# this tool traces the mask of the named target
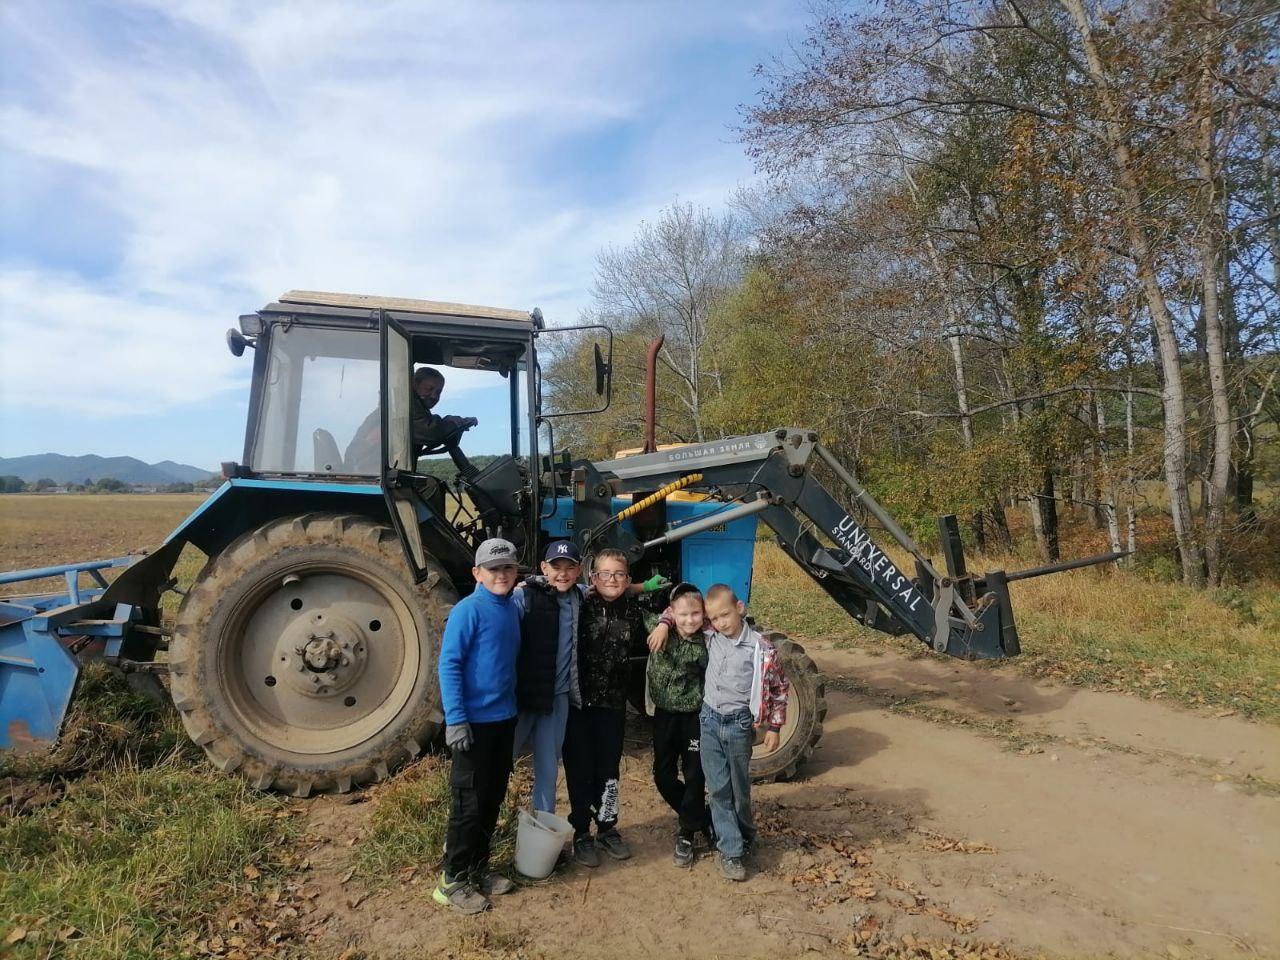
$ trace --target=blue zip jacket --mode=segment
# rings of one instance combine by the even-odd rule
[[[516,716],[515,677],[516,660],[521,640],[518,609],[509,596],[497,596],[478,583],[472,594],[460,601],[451,612],[446,623],[438,667],[443,707],[447,724],[500,722]]]

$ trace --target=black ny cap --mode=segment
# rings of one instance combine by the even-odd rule
[[[549,562],[559,559],[566,559],[576,563],[581,563],[581,555],[577,544],[570,540],[559,540],[549,542],[544,553],[543,561]]]

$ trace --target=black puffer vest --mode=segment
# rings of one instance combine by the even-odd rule
[[[517,705],[519,710],[548,714],[552,710],[555,692],[559,623],[559,599],[555,589],[544,583],[529,579],[524,584],[526,607],[521,623],[521,645],[517,659],[516,682]]]

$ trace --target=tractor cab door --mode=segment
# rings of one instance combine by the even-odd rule
[[[380,314],[381,398],[381,484],[391,521],[403,547],[408,565],[419,582],[427,577],[426,554],[422,540],[414,491],[409,482],[415,473],[411,430],[411,392],[412,356],[409,336],[401,326],[382,310]]]

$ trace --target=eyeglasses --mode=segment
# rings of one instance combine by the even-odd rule
[[[624,571],[594,571],[593,576],[605,581],[612,581],[629,579],[629,573]]]

